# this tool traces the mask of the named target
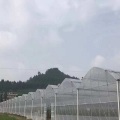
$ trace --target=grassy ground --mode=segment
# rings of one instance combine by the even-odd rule
[[[28,120],[25,118],[20,116],[7,114],[0,114],[0,120]]]

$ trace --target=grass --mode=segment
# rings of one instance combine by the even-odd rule
[[[17,115],[5,114],[0,114],[0,120],[28,120],[24,117],[18,116]]]

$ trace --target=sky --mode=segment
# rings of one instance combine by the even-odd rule
[[[0,0],[0,79],[3,79],[13,81],[24,81],[35,75],[39,71],[43,74],[47,69],[56,67],[67,74],[81,78],[88,72],[90,68],[95,67],[101,67],[106,69],[110,69],[120,71],[120,0]]]

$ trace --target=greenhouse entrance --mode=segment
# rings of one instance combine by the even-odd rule
[[[46,116],[47,120],[51,120],[51,107],[49,107],[47,108],[47,112]]]

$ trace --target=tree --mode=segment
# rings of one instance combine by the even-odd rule
[[[2,92],[1,94],[0,92],[0,102],[3,102]]]
[[[41,72],[38,71],[38,75],[41,75]]]
[[[4,99],[6,102],[7,98],[7,92],[4,92]]]

